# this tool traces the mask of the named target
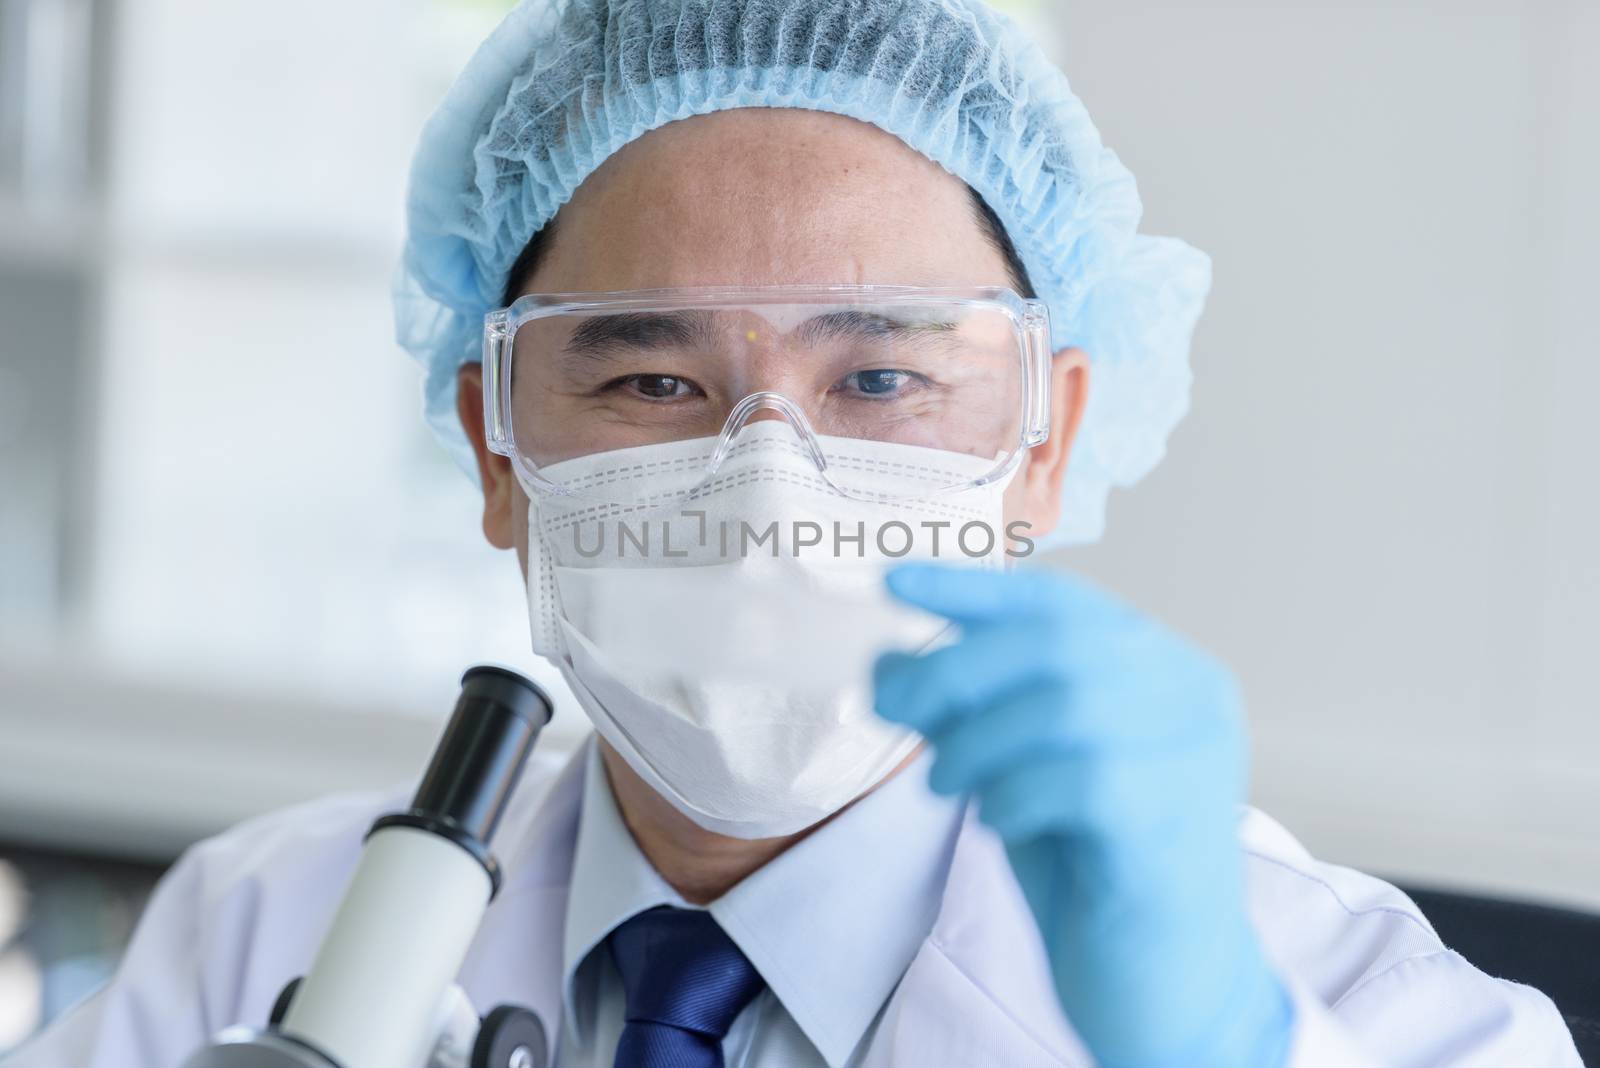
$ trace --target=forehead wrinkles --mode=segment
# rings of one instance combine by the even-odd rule
[[[809,112],[766,109],[699,116],[652,131],[614,155],[584,184],[559,216],[552,251],[552,273],[539,279],[544,289],[591,290],[720,284],[875,282],[918,284],[1003,284],[1004,272],[976,222],[962,182],[887,132],[854,120]]]

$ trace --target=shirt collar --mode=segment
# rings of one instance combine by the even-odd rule
[[[938,913],[961,821],[961,805],[934,795],[925,786],[930,755],[924,756],[713,902],[709,910],[762,975],[783,1006],[832,1068],[843,1066],[891,994],[931,930]]]
[[[681,897],[662,879],[639,850],[617,809],[595,741],[587,742],[583,790],[564,930],[562,984],[565,1024],[569,1032],[579,1037],[575,985],[579,966],[620,924],[641,912],[660,905],[686,906]]]
[[[781,1004],[831,1068],[843,1066],[887,1000],[931,930],[938,913],[961,821],[961,805],[928,792],[925,783],[930,756],[926,755],[711,903],[708,909],[755,967]],[[688,906],[643,857],[620,816],[595,745],[590,743],[564,934],[563,981],[566,1026],[578,1036],[574,981],[581,963],[620,923],[656,905]]]

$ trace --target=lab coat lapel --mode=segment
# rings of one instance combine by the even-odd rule
[[[1057,1001],[1043,948],[1029,911],[999,841],[969,813],[957,841],[941,910],[931,931],[887,1005],[860,1068],[921,1068],[929,1064],[1003,1064],[1020,1068],[1087,1068],[1092,1062],[1066,1022]]]

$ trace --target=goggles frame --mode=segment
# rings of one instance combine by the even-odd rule
[[[1050,431],[1052,346],[1049,308],[1043,301],[1026,299],[1004,287],[956,288],[844,284],[823,286],[695,287],[606,292],[529,294],[485,316],[482,347],[484,416],[487,448],[508,459],[527,490],[561,497],[582,495],[542,475],[538,467],[516,447],[511,398],[511,367],[516,332],[529,321],[576,313],[630,313],[785,304],[900,306],[957,305],[1006,314],[1018,332],[1022,391],[1019,439],[1006,461],[972,485],[986,485],[1012,473],[1026,451],[1047,441]],[[823,476],[832,482],[810,426],[797,405],[780,394],[765,391],[750,395],[734,406],[721,431],[716,456],[720,459],[754,407],[781,409],[803,438]]]

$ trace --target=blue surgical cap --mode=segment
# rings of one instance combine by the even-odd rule
[[[876,125],[944,167],[979,192],[1002,220],[1052,317],[1055,345],[1084,348],[1092,365],[1090,396],[1064,484],[1062,526],[1046,544],[1093,541],[1102,533],[1108,489],[1132,484],[1153,469],[1190,400],[1190,339],[1210,285],[1209,259],[1180,241],[1137,234],[1142,209],[1133,176],[1106,147],[1065,77],[1015,24],[975,0],[528,0],[515,8],[479,49],[426,126],[413,164],[407,210],[408,236],[396,289],[397,337],[425,369],[426,416],[434,431],[468,472],[476,468],[455,409],[457,368],[481,357],[482,316],[498,307],[513,264],[527,243],[606,159],[650,130],[689,116],[744,107],[790,107],[837,113]]]

